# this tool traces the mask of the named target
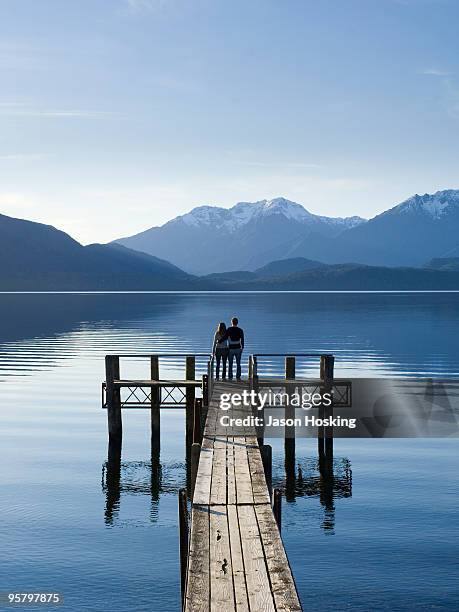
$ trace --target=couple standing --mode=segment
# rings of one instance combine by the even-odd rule
[[[241,378],[241,361],[242,351],[244,347],[244,332],[238,325],[238,319],[234,316],[231,321],[231,326],[227,329],[224,322],[220,322],[215,333],[213,347],[213,354],[216,359],[216,379],[219,380],[220,370],[220,364],[222,361],[222,379],[226,379],[226,373],[227,361],[229,361],[228,374],[228,379],[233,380],[233,361],[236,360],[236,378],[239,382]]]

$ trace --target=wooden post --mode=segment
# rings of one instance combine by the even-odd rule
[[[151,494],[152,505],[159,501],[161,478],[160,449],[160,417],[161,395],[161,388],[158,386],[151,386],[151,408],[150,412],[151,422]],[[153,355],[150,360],[150,377],[152,381],[158,381],[160,376],[159,371],[159,356]]]
[[[271,494],[272,480],[272,446],[264,444],[260,447],[262,460],[265,475],[266,483],[269,491]]]
[[[256,430],[257,440],[260,450],[263,446],[264,442],[264,435],[265,425],[264,427],[265,412],[264,407],[260,409],[257,401],[252,407],[252,413],[255,417],[259,417],[260,421],[264,424],[255,427]],[[257,372],[257,360],[256,356],[251,355],[251,378],[249,381],[250,389],[258,393],[259,391],[259,384]]]
[[[209,360],[207,365],[208,383],[208,402],[209,404],[212,396],[214,384],[214,374],[215,376],[214,367],[214,356],[212,355],[210,360]]]
[[[193,444],[197,443],[201,444],[202,440],[202,400],[196,397],[194,404],[194,413],[193,436]]]
[[[317,431],[318,450],[319,460],[319,469],[322,470],[323,468],[323,463],[325,459],[324,426],[318,426]],[[321,355],[320,360],[320,377],[321,381],[320,392],[321,394],[325,393],[324,380],[325,359],[326,355]],[[324,407],[321,404],[318,408],[318,419],[324,419],[325,415]]]
[[[295,359],[296,358],[292,356],[288,356],[286,357],[285,358],[285,378],[289,380],[294,380],[296,375]]]
[[[107,410],[108,423],[109,443],[113,448],[118,447],[121,449],[122,439],[122,427],[121,400],[120,389],[114,387],[114,381],[120,379],[120,375],[119,356],[109,355],[105,356],[106,380],[106,388]]]
[[[212,369],[213,367],[213,363],[212,358],[207,362],[207,401],[206,406],[208,406],[210,402],[212,392],[213,374]]]
[[[263,424],[261,425],[256,425],[255,428],[257,438],[257,442],[260,449],[262,449],[264,445],[265,415],[265,411],[264,407],[258,410],[258,405],[254,405],[252,412],[254,416],[259,418]]]
[[[333,392],[333,383],[335,360],[334,355],[323,355],[321,359],[321,375],[325,392],[332,394]],[[325,446],[325,455],[328,465],[333,466],[333,425],[326,427],[324,432]],[[325,418],[333,418],[333,401],[331,405],[326,407],[324,411]]]
[[[195,387],[186,387],[185,395],[186,399],[186,445],[189,446],[192,444],[193,436],[194,414]],[[185,377],[187,381],[191,380],[195,380],[195,356],[186,356],[186,370]]]
[[[199,443],[193,443],[191,447],[191,499],[193,499],[198,469],[201,446]]]
[[[254,356],[252,356],[252,375],[253,381],[255,386],[258,386],[258,369],[257,358],[254,354]]]
[[[285,464],[287,475],[295,468],[295,425],[289,426],[285,425],[284,436]],[[295,380],[296,374],[295,357],[287,356],[285,359],[285,377],[286,381],[290,381]],[[289,405],[285,407],[285,418],[290,419],[295,419],[295,408]],[[294,384],[287,382],[286,385],[286,390],[290,399],[290,401],[294,390]]]
[[[151,435],[152,449],[156,447],[159,451],[160,443],[160,412],[161,390],[159,386],[151,386]],[[158,356],[151,356],[151,371],[150,376],[152,381],[159,381],[159,361]]]
[[[182,607],[183,607],[185,595],[186,581],[188,557],[188,536],[189,532],[188,525],[188,519],[187,498],[186,489],[180,489],[179,492],[178,502],[179,518],[179,535],[180,539],[179,543],[180,555],[181,589]]]
[[[282,508],[282,495],[281,490],[276,488],[273,492],[273,512],[278,528],[280,534],[281,532]]]
[[[321,393],[332,393],[333,389],[334,371],[334,355],[321,355],[320,375],[322,383]],[[333,426],[328,427],[322,427],[322,454],[327,464],[327,468],[326,471],[329,472],[333,462]],[[322,407],[319,410],[319,418],[333,418],[333,404],[328,407]]]
[[[202,396],[203,404],[204,406],[208,406],[210,397],[208,396],[210,395],[209,391],[209,375],[205,373],[202,377]]]
[[[249,387],[252,391],[254,389],[258,390],[258,384],[257,361],[257,357],[251,354],[249,357]]]

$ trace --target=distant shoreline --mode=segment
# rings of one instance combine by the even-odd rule
[[[405,290],[402,289],[398,290],[159,290],[155,291],[149,290],[135,290],[131,291],[127,290],[112,291],[88,290],[62,291],[0,291],[0,295],[82,295],[137,294],[141,295],[148,294],[425,294],[444,294],[459,293],[459,289],[431,290],[427,289],[423,290]]]

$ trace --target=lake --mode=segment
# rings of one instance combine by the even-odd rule
[[[100,408],[105,353],[208,353],[216,323],[237,314],[246,334],[245,366],[249,353],[333,352],[336,356],[335,371],[338,377],[459,376],[459,293],[254,293],[132,294],[0,294],[0,388],[1,408],[0,591],[59,592],[64,596],[63,611],[167,611],[180,609],[177,491],[185,485],[184,411],[162,410],[160,471],[151,477],[149,411],[125,411],[121,481],[114,492],[106,479],[107,441],[106,412]],[[335,441],[336,486],[331,492],[321,489],[314,439],[298,439],[295,478],[285,479],[282,440],[272,440],[274,485],[284,487],[282,535],[305,610],[455,610],[459,609],[458,572],[459,568],[458,439],[352,439]],[[182,374],[183,363],[171,357],[164,375]],[[310,358],[299,365],[300,373],[317,373],[317,362]],[[266,372],[280,373],[283,361],[265,359]],[[131,360],[126,368],[135,376],[144,371],[141,360]]]

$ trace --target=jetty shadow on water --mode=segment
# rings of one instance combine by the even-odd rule
[[[298,458],[294,464],[285,465],[287,469],[283,470],[281,463],[273,468],[278,475],[273,477],[273,487],[283,489],[287,503],[294,503],[297,498],[306,497],[318,498],[324,510],[322,527],[326,532],[334,533],[336,519],[335,498],[352,498],[352,472],[350,459],[343,457],[336,457],[330,462],[323,464],[321,458]],[[283,471],[284,475],[280,476]]]
[[[158,522],[160,496],[163,494],[172,494],[177,496],[180,489],[186,485],[186,468],[184,462],[169,462],[161,464],[159,451],[152,452],[150,461],[121,461],[121,453],[116,451],[112,453],[110,447],[107,460],[102,466],[102,477],[101,484],[105,497],[104,521],[107,526],[115,526],[121,523],[120,512],[123,498],[129,496],[148,496],[152,502],[149,515],[149,522]]]

